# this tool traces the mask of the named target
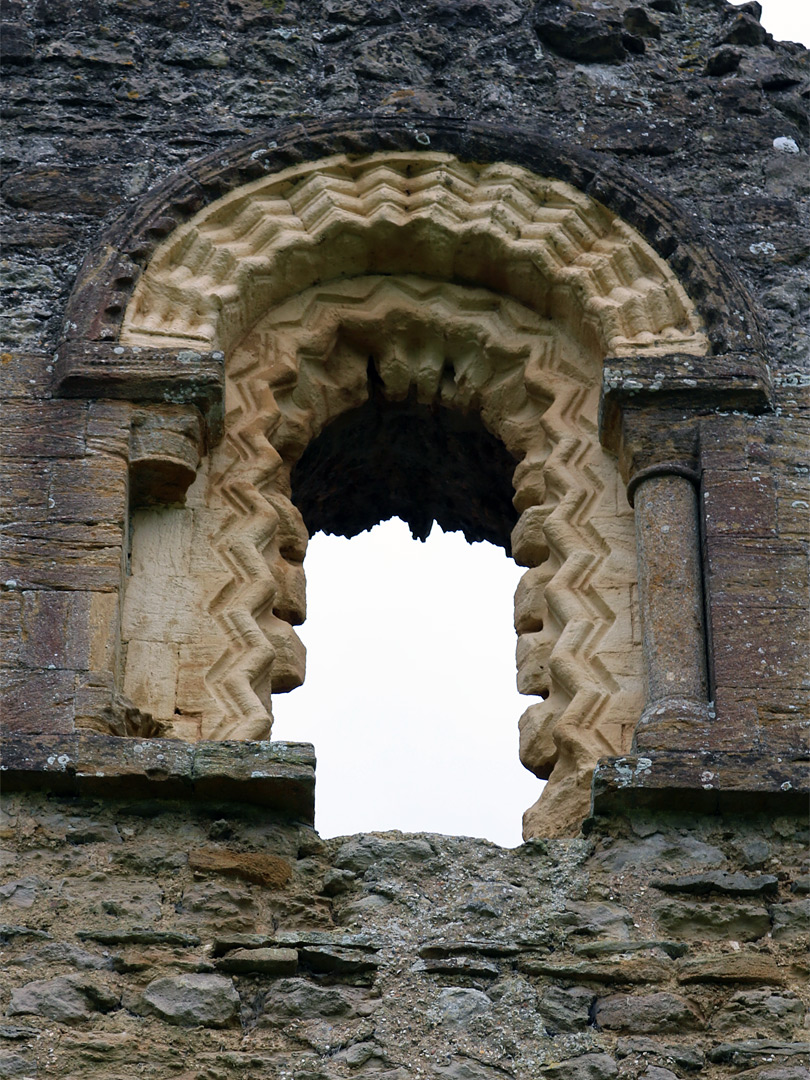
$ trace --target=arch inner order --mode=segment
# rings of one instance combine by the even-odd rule
[[[525,816],[527,835],[567,830],[583,817],[590,774],[598,757],[625,751],[643,703],[642,664],[634,593],[636,576],[633,522],[613,459],[599,445],[595,425],[604,355],[708,351],[694,308],[668,268],[634,231],[577,190],[510,165],[476,166],[439,154],[380,154],[361,159],[331,158],[253,183],[212,204],[159,248],[132,299],[120,340],[133,345],[222,348],[226,355],[225,436],[205,460],[183,506],[135,511],[131,559],[122,620],[125,692],[179,738],[265,738],[271,733],[271,693],[292,689],[304,679],[304,651],[294,628],[305,619],[304,560],[307,525],[350,534],[390,514],[379,494],[383,465],[367,444],[374,433],[380,447],[404,439],[392,499],[403,499],[417,534],[443,511],[472,539],[486,532],[527,568],[516,594],[518,688],[533,699],[520,721],[520,758],[536,775],[551,778],[541,803]],[[434,480],[427,507],[418,503],[423,484],[406,482],[417,467]]]

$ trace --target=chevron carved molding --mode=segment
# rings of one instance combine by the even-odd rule
[[[272,729],[271,695],[301,684],[305,653],[293,627],[305,619],[303,563],[308,533],[291,497],[291,472],[307,448],[334,420],[362,406],[369,398],[369,364],[381,398],[476,414],[515,460],[513,556],[526,570],[514,599],[519,691],[534,699],[520,720],[520,754],[525,766],[550,782],[524,821],[526,836],[571,831],[585,815],[591,773],[599,757],[626,752],[643,703],[642,660],[635,597],[636,572],[633,521],[614,460],[598,443],[596,420],[603,357],[674,350],[701,355],[708,350],[695,309],[667,267],[637,233],[576,190],[508,165],[479,167],[439,154],[380,154],[359,160],[333,158],[259,181],[220,200],[165,242],[146,271],[129,308],[121,341],[170,349],[202,343],[226,351],[226,435],[205,461],[183,507],[140,511],[134,519],[131,570],[124,604],[125,692],[183,739],[263,738]]]

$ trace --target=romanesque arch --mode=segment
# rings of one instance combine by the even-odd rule
[[[305,615],[302,566],[307,534],[290,482],[304,452],[330,425],[377,397],[383,409],[407,402],[434,415],[477,416],[513,462],[515,522],[502,510],[495,531],[526,570],[516,600],[519,689],[537,699],[521,718],[521,758],[529,769],[550,779],[540,812],[529,814],[528,832],[569,826],[585,812],[590,774],[598,757],[627,751],[643,701],[643,673],[634,590],[636,579],[633,521],[614,458],[599,445],[597,421],[603,357],[703,356],[710,349],[703,321],[669,267],[635,229],[573,186],[508,163],[476,164],[433,151],[340,154],[286,169],[240,187],[206,207],[157,248],[131,296],[119,335],[122,348],[223,353],[226,373],[224,438],[206,455],[182,508],[144,508],[134,515],[131,571],[123,607],[124,691],[167,732],[182,738],[264,738],[271,732],[271,693],[291,689],[303,680],[303,651],[293,628]],[[475,510],[460,525],[469,535],[485,525]]]

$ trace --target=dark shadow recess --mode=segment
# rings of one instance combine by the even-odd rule
[[[465,413],[435,404],[423,405],[411,399],[395,403],[384,398],[378,375],[370,363],[369,401],[339,416],[312,441],[292,471],[292,498],[312,536],[318,531],[351,537],[397,515],[408,524],[415,539],[425,540],[435,519],[444,531],[462,531],[469,542],[486,540],[511,553],[510,535],[518,517],[512,503],[512,476],[517,462],[498,439],[487,430],[477,412]]]

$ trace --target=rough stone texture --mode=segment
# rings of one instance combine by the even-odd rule
[[[0,49],[4,63],[2,373],[3,542],[0,602],[5,727],[35,741],[18,755],[2,818],[0,1074],[102,1080],[215,1080],[245,1077],[515,1080],[597,1078],[803,1080],[808,1071],[807,766],[808,282],[807,51],[769,38],[754,2],[737,9],[721,0],[573,3],[562,0],[424,0],[411,4],[362,0],[182,0],[4,0]],[[196,736],[192,641],[169,661],[186,680],[185,719],[150,714],[123,684],[128,661],[119,639],[129,533],[156,509],[151,495],[179,501],[197,460],[222,437],[224,359],[209,336],[179,350],[118,344],[123,315],[156,250],[195,216],[240,188],[323,158],[433,153],[489,168],[498,163],[567,185],[641,237],[685,291],[705,329],[709,355],[603,359],[602,437],[625,479],[664,458],[698,472],[712,709],[695,750],[625,756],[597,771],[596,812],[585,837],[531,842],[510,853],[471,839],[378,835],[325,842],[270,799],[268,777],[255,778],[256,802],[227,744],[192,792],[160,745],[136,768],[131,747],[177,723]],[[539,635],[538,579],[547,539],[532,502],[512,542],[533,563],[515,609],[520,634]],[[683,1009],[683,1030],[636,1032],[596,1024],[597,1004],[627,999],[653,1027]],[[77,727],[105,733],[118,754],[59,758]],[[496,462],[481,506],[505,529],[505,499]],[[302,611],[297,582],[284,579],[275,619],[291,624]],[[435,435],[451,462],[468,435],[480,459],[487,445],[468,428]],[[493,229],[519,244],[518,216],[495,199]],[[207,297],[233,281],[227,258],[212,261]],[[570,762],[577,732],[559,729],[553,750]],[[528,682],[538,683],[543,656],[527,650]],[[279,661],[289,684],[301,659],[290,650]],[[542,475],[528,471],[520,481],[536,500]],[[226,288],[199,316],[230,309]],[[291,527],[284,553],[296,555],[301,531]],[[609,619],[602,597],[588,618]],[[614,513],[629,514],[617,483]],[[570,240],[556,232],[560,260]],[[163,676],[153,694],[169,700]]]
[[[26,883],[24,907],[0,899],[0,939],[5,979],[1,998],[0,1047],[32,1062],[39,1072],[98,1079],[128,1075],[141,1065],[157,1080],[170,1076],[316,1075],[338,1080],[365,1070],[432,1077],[641,1077],[650,1069],[723,1080],[742,1068],[808,1068],[806,936],[776,940],[767,924],[752,942],[655,935],[661,859],[685,878],[743,874],[739,852],[762,840],[769,845],[768,869],[779,882],[774,907],[791,903],[791,886],[806,875],[808,832],[803,818],[635,813],[601,820],[588,838],[533,841],[510,852],[484,841],[429,835],[375,834],[317,842],[312,830],[249,804],[69,798],[22,793],[5,796],[1,840],[10,857],[6,880]],[[281,859],[292,868],[286,888],[196,871],[189,856],[214,845],[239,855]],[[505,896],[497,916],[472,908],[467,898],[485,888]],[[323,888],[329,874],[338,868],[354,875],[337,896]],[[689,898],[710,923],[718,894]],[[74,1007],[55,1017],[53,1002]]]
[[[133,1007],[136,1012],[153,1013],[168,1023],[183,1026],[223,1027],[235,1021],[240,999],[230,979],[216,975],[192,973],[155,979],[148,984],[141,995],[141,1001]]]
[[[4,549],[10,625],[74,627],[55,654],[44,632],[10,651],[6,714],[19,730],[69,731],[73,725],[151,736],[169,721],[188,737],[198,730],[200,701],[188,645],[161,652],[168,668],[152,687],[136,676],[160,655],[159,641],[135,637],[129,669],[130,689],[170,715],[157,722],[122,699],[124,654],[117,644],[123,537],[128,528],[126,460],[131,494],[150,486],[177,493],[189,479],[188,444],[162,413],[180,409],[215,442],[221,427],[221,356],[199,337],[190,349],[119,351],[116,331],[146,265],[161,243],[200,211],[241,185],[334,153],[361,155],[387,148],[494,160],[480,132],[443,117],[490,121],[501,134],[501,158],[587,191],[642,234],[696,302],[715,356],[736,357],[739,375],[699,399],[699,462],[705,498],[708,613],[718,720],[707,737],[720,749],[754,731],[757,747],[795,752],[806,691],[806,475],[795,441],[805,433],[806,221],[806,55],[799,47],[775,43],[759,26],[756,7],[741,12],[714,0],[616,5],[437,3],[410,5],[237,3],[226,10],[218,0],[170,10],[159,4],[69,6],[10,3],[3,47],[7,54],[4,206],[7,218],[6,354],[8,467],[16,507]],[[299,589],[286,579],[275,620],[277,685],[291,685],[301,676],[301,655],[285,626],[301,614]],[[765,339],[777,410],[741,418],[735,407],[753,385],[739,374]],[[637,386],[618,372],[623,392],[646,402],[676,363]],[[160,420],[146,457],[136,420],[143,401]],[[586,774],[565,727],[554,747],[561,783],[569,753]],[[90,257],[62,327],[66,296],[99,228],[105,239]],[[167,708],[173,675],[187,686],[179,714]],[[525,121],[538,136],[541,152],[503,125]],[[77,402],[49,400],[54,349],[60,388]],[[773,585],[763,589],[759,554],[765,544]],[[525,627],[539,616],[525,596],[517,614]],[[656,428],[660,450],[681,425],[674,422]],[[743,279],[730,290],[722,270],[734,263]],[[534,769],[552,744],[537,736]],[[584,775],[572,787],[581,812]],[[616,748],[618,728],[601,749]]]

